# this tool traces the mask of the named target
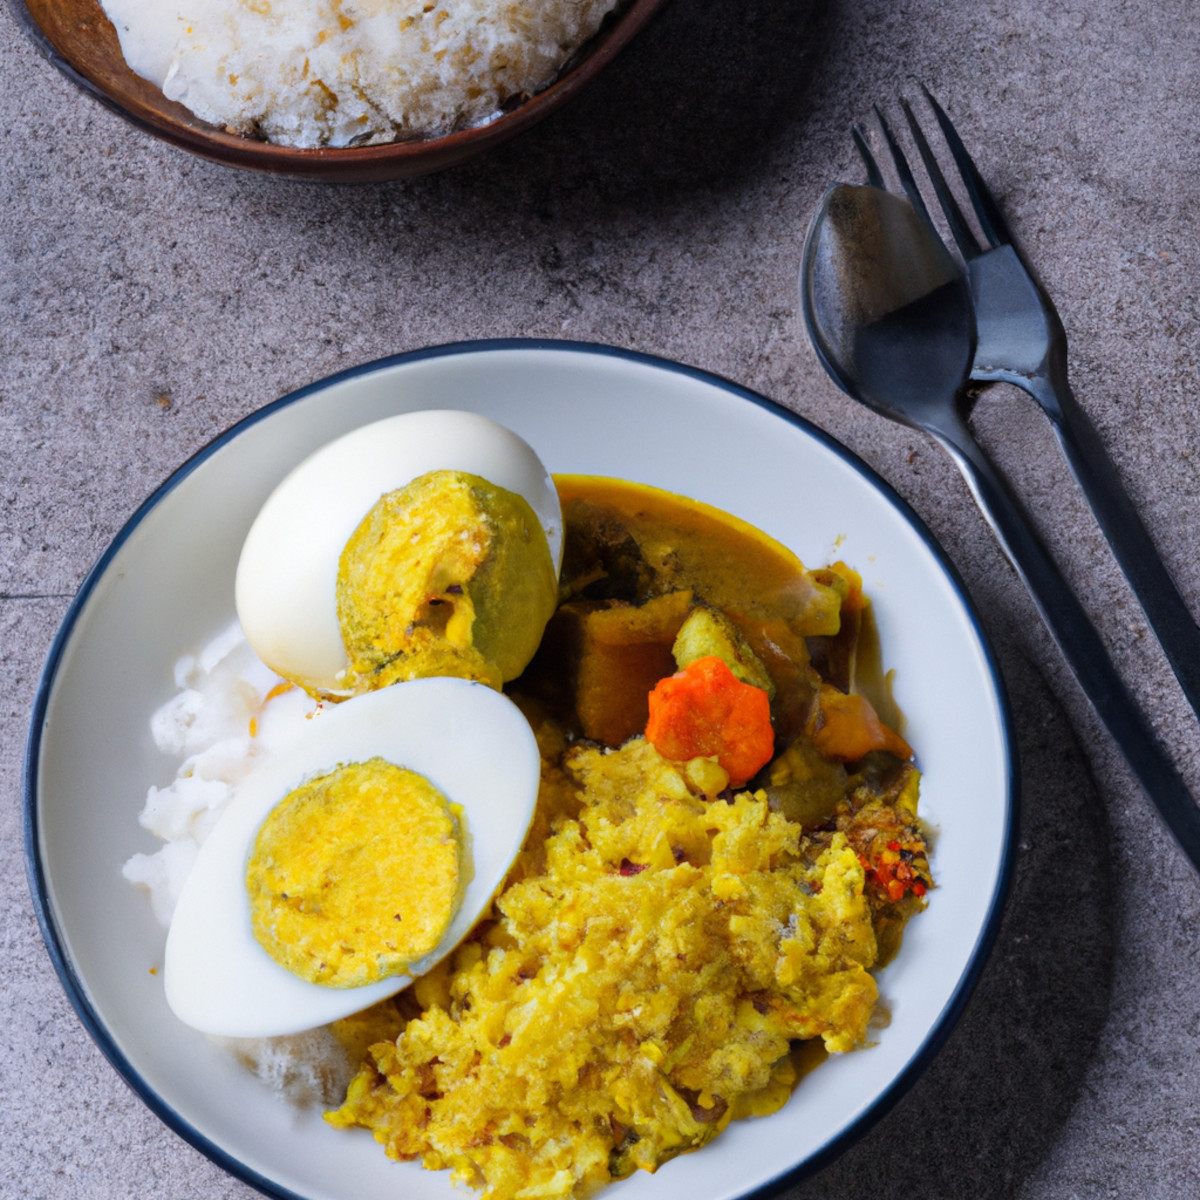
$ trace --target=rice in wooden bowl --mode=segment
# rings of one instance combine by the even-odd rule
[[[12,0],[13,7],[47,57],[86,91],[137,126],[179,147],[220,163],[298,178],[354,183],[411,177],[457,165],[525,130],[562,105],[601,70],[648,21],[664,0],[555,0],[554,5],[526,0],[366,0],[338,6],[324,0],[210,1],[194,10],[203,20],[183,21],[173,12],[150,29],[140,46],[118,30],[99,0]],[[107,0],[108,13],[124,27],[139,16],[132,0]],[[125,60],[123,38],[135,66]]]

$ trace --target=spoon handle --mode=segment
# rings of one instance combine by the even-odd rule
[[[1130,767],[1194,867],[1200,872],[1200,812],[1188,787],[1157,738],[1115,668],[1094,625],[994,467],[963,424],[953,428],[930,430],[955,460],[1005,552],[1029,590],[1045,622],[1091,704],[1122,751]]]
[[[1070,469],[1085,496],[1101,530],[1135,594],[1192,709],[1200,715],[1200,629],[1157,551],[1097,432],[1058,371],[1026,376],[997,373],[990,377],[1005,379],[1028,392],[1048,416]]]

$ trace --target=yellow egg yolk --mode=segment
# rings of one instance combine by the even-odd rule
[[[307,981],[337,987],[358,987],[402,972],[436,948],[457,909],[464,872],[458,822],[446,797],[423,776],[377,757],[364,762],[345,765],[308,781],[289,793],[270,813],[257,835],[245,873],[255,937],[275,961]]]
[[[353,534],[341,555],[337,586],[338,618],[350,663],[352,688],[359,693],[411,678],[446,675],[476,680],[497,687],[518,675],[532,657],[557,601],[557,576],[544,530],[527,502],[518,495],[464,472],[435,470],[382,497]]]

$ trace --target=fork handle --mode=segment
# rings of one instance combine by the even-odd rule
[[[1025,386],[1047,414],[1069,465],[1095,515],[1098,524],[1128,580],[1193,710],[1200,715],[1200,630],[1122,484],[1115,467],[1095,429],[1065,381],[1044,377],[1026,381]]]
[[[989,459],[961,422],[930,431],[954,458],[1005,552],[1029,590],[1042,617],[1094,709],[1125,756],[1129,765],[1195,869],[1200,872],[1200,812],[1188,787],[1157,738],[1115,668],[1097,630]]]

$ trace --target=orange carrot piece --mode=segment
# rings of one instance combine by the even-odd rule
[[[683,762],[699,756],[716,757],[720,766],[729,774],[731,786],[743,786],[771,757],[775,746],[767,692],[738,680],[724,660],[714,655],[696,659],[683,670],[660,681],[650,694],[646,737],[666,759]]]
[[[911,759],[912,751],[906,740],[882,722],[865,696],[858,693],[845,693],[827,684],[822,684],[808,730],[810,736],[819,753],[828,761],[855,762],[873,750],[886,750],[903,759]]]

